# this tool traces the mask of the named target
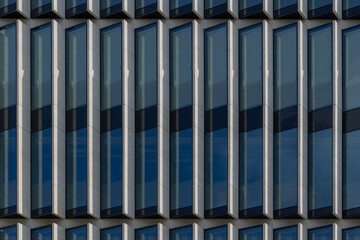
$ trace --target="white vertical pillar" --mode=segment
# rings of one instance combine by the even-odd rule
[[[27,0],[16,0],[16,10],[22,15],[26,18],[30,18],[30,11],[31,5],[31,1]]]
[[[192,225],[193,230],[192,233],[192,239],[201,240],[205,239],[204,238],[204,231],[203,227],[196,223],[195,223],[193,224]]]
[[[160,240],[169,240],[169,228],[163,224],[162,223],[158,223],[157,226],[157,236],[158,234],[157,239]]]
[[[196,15],[200,18],[203,18],[204,12],[204,1],[202,0],[193,0],[192,2],[193,6],[193,10]]]
[[[100,231],[97,227],[90,223],[88,223],[87,226],[87,240],[100,240]]]
[[[266,240],[273,240],[273,230],[270,226],[269,224],[265,223],[263,225],[263,239]]]
[[[228,7],[228,11],[235,19],[238,18],[238,14],[239,10],[238,5],[239,1],[237,0],[227,0]]]
[[[100,3],[99,1],[101,0],[87,0],[87,11],[96,18],[99,18],[100,14]]]
[[[238,235],[239,231],[237,227],[232,223],[228,223],[228,240],[238,240]]]
[[[52,9],[59,17],[64,18],[65,16],[65,1],[63,0],[52,0]]]
[[[334,0],[332,4],[333,4],[333,11],[335,15],[338,19],[341,19],[342,17],[342,1],[340,0]]]
[[[339,223],[334,223],[333,225],[332,223],[333,231],[333,239],[336,240],[342,240],[342,231]]]
[[[266,15],[269,19],[272,19],[273,17],[273,1],[271,0],[263,0],[263,10]]]
[[[130,17],[134,17],[135,15],[135,4],[134,2],[136,1],[130,0],[123,0],[122,2],[123,6],[121,7],[123,7],[123,11]]]
[[[157,4],[158,10],[159,13],[165,17],[163,18],[168,18],[169,16],[169,2],[171,1],[167,0],[157,0]]]
[[[30,240],[31,238],[31,230],[27,227],[24,225],[20,223],[17,223],[16,226],[17,230],[17,234],[16,239],[19,240]]]
[[[308,14],[307,15],[308,7],[308,1],[306,0],[301,0],[299,1],[298,2],[298,11],[301,16],[305,19],[306,19]]]
[[[127,240],[132,240],[136,239],[134,237],[134,231],[133,227],[128,224],[124,223],[123,225],[122,223],[122,239]]]

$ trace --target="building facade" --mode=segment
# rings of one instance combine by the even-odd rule
[[[360,239],[360,109],[360,0],[27,0],[0,0],[0,239],[9,240],[240,240],[333,240],[356,240]]]

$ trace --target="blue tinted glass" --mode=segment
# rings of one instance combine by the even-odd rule
[[[31,30],[31,109],[33,110],[45,107],[51,105],[52,99],[52,37],[51,24],[48,24],[35,29]]]
[[[191,24],[178,28],[170,30],[170,95],[170,99],[171,111],[182,108],[188,106],[192,104],[192,75],[193,71],[192,64],[192,28]]]
[[[120,4],[120,5],[122,4],[122,0],[100,0],[101,6],[101,8],[102,10],[108,8],[115,6]]]
[[[298,239],[297,234],[298,236],[297,230],[297,226],[292,226],[294,227],[290,227],[279,229],[274,230],[274,240],[296,240]]]
[[[227,75],[228,71],[227,66],[227,50],[228,52],[227,43],[227,24],[223,24],[218,26],[205,30],[205,111],[217,108],[223,106],[227,104]]]
[[[204,0],[205,2],[205,10],[219,6],[223,4],[227,4],[227,0]]]
[[[8,6],[12,4],[16,4],[16,0],[1,0],[0,3],[0,8],[3,8]]]
[[[82,226],[80,227],[69,229],[66,230],[66,240],[87,240],[87,228],[86,226]]]
[[[187,5],[190,4],[192,4],[192,0],[170,0],[170,10],[176,9]]]
[[[263,80],[262,45],[262,25],[260,24],[240,31],[240,63],[239,61],[240,69],[240,111],[247,110],[251,108],[257,107],[262,105],[262,84]]]
[[[360,240],[360,227],[358,228],[354,228],[343,230],[343,239],[346,240]]]
[[[309,5],[308,9],[311,10],[312,10],[326,6],[332,4],[332,0],[309,0]]]
[[[263,231],[262,226],[256,226],[258,227],[254,227],[240,230],[239,233],[239,240],[262,240],[263,238]]]
[[[157,0],[135,0],[136,6],[136,10],[147,7],[153,4],[156,4],[157,2]]]
[[[31,198],[32,210],[38,209],[51,206],[52,204],[51,198],[52,194],[51,186],[52,182],[52,128],[48,128],[41,131],[31,133],[31,191],[32,189]]]
[[[16,24],[12,24],[0,29],[0,60],[1,58],[0,65],[0,110],[12,106],[16,105],[16,82],[17,76],[16,65],[17,67],[16,60]]]
[[[157,226],[151,226],[153,227],[149,227],[140,229],[136,229],[135,232],[135,240],[156,240],[157,238]]]
[[[87,69],[87,34],[86,23],[66,30],[66,110],[70,110],[82,106],[86,105],[86,91]]]
[[[356,27],[343,32],[343,88],[343,92],[344,110],[346,111],[360,107],[360,66],[360,47],[359,43],[360,39],[360,27]]]
[[[297,206],[297,181],[298,171],[297,167],[298,165],[297,132],[297,128],[277,133],[274,134],[274,206],[275,210],[291,207]]]
[[[136,171],[135,175],[136,179],[136,210],[142,209],[150,207],[157,206],[157,128],[156,128],[142,132],[136,133],[136,147],[135,145],[136,153]]]
[[[240,5],[239,9],[241,10],[256,6],[256,5],[261,4],[262,4],[262,0],[239,0],[239,7]]]
[[[329,227],[318,228],[309,230],[309,235],[308,239],[311,240],[332,240],[332,226],[327,226]],[[344,238],[347,240],[348,240],[348,238]]]
[[[45,5],[53,3],[52,2],[52,0],[31,0],[31,9],[34,9],[45,6]]]
[[[309,31],[309,111],[311,111],[332,105],[332,28],[331,24],[325,26],[313,29]]]
[[[16,192],[17,188],[16,183],[16,174],[17,170],[16,157],[16,129],[14,128],[6,131],[0,132],[0,209],[16,206]]]
[[[332,206],[332,177],[333,173],[332,168],[332,129],[326,129],[326,130],[310,133],[309,134],[309,176],[309,210],[317,209]]]
[[[104,229],[101,230],[101,236],[100,240],[122,240],[122,227],[120,226],[116,226],[118,227],[115,227]]]
[[[262,206],[263,178],[263,173],[262,168],[263,164],[262,137],[262,128],[254,130],[248,132],[240,133],[240,200],[240,210],[252,208]]]
[[[101,209],[107,209],[122,206],[122,128],[105,132],[101,134]]]
[[[50,226],[46,227],[34,229],[31,232],[31,240],[52,240],[52,228],[53,227]]]
[[[70,9],[87,3],[87,0],[66,0],[66,9]]]
[[[120,24],[100,30],[101,32],[101,74],[100,72],[101,80],[101,110],[104,110],[119,106],[122,104],[122,29]]]
[[[184,130],[178,132],[174,132],[170,134],[170,193],[170,204],[171,210],[192,206],[192,176],[193,172],[192,163],[192,153],[193,155],[192,146],[192,128]]]
[[[188,227],[184,227],[175,229],[171,229],[170,232],[170,240],[192,240],[192,226],[186,226]]]
[[[284,8],[291,6],[295,4],[297,4],[298,0],[274,0],[274,10],[276,10]]]
[[[0,229],[0,239],[3,240],[17,240],[17,227],[15,226],[10,226],[12,227],[8,227]]]
[[[205,240],[227,240],[227,227],[226,225],[224,226],[215,228],[207,229],[205,231]]]
[[[360,6],[360,2],[357,0],[343,0],[343,7],[344,9],[342,10],[347,10],[355,7],[359,7]]]
[[[205,133],[205,210],[207,210],[225,206],[227,206],[227,174],[228,169],[227,150],[228,146],[227,137],[227,128],[216,131]]]
[[[136,80],[135,84],[136,96],[136,110],[141,110],[153,106],[157,104],[157,36],[156,23],[148,26],[136,30],[136,55],[135,76]]]
[[[360,130],[351,132],[347,133],[344,133],[343,138],[343,199],[343,206],[344,210],[346,210],[360,207],[360,193],[359,189],[360,177],[359,171],[360,167],[360,160],[359,162],[360,150],[359,146],[360,140]]]
[[[87,192],[87,130],[88,129],[84,128],[79,130],[67,133],[66,134],[66,208],[67,210],[76,208],[86,206]]]
[[[297,25],[296,24],[278,29],[274,31],[274,109],[275,111],[284,109],[292,107],[297,105],[297,60]]]

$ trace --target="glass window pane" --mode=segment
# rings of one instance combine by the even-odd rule
[[[208,229],[205,230],[205,240],[227,240],[227,225],[219,227]]]
[[[16,4],[16,0],[1,0],[0,3],[0,8],[3,8],[8,6],[12,4]]]
[[[7,108],[16,104],[16,82],[17,76],[16,65],[17,67],[16,60],[16,24],[11,24],[11,25],[4,27],[0,29],[0,110]]]
[[[276,10],[291,6],[292,5],[297,4],[297,1],[299,0],[274,0],[274,10]]]
[[[312,210],[332,206],[332,177],[333,173],[332,164],[332,129],[328,129],[312,133],[309,133],[309,210]]]
[[[258,227],[254,227],[240,230],[239,235],[239,240],[262,240],[263,238],[263,233],[262,226],[256,226]]]
[[[239,0],[239,4],[240,8],[239,9],[241,10],[256,6],[256,5],[261,4],[262,4],[262,0]]]
[[[51,24],[47,24],[31,31],[31,95],[31,110],[39,109],[51,105],[52,99],[52,37]]]
[[[187,5],[190,4],[192,4],[192,0],[170,0],[170,10],[176,9]]]
[[[136,210],[142,209],[150,207],[157,206],[157,128],[156,128],[142,132],[136,133],[136,147],[135,145],[136,153],[136,171],[135,175],[136,179]]]
[[[70,9],[87,3],[87,0],[66,0],[66,9]]]
[[[104,229],[101,230],[101,236],[100,240],[122,240],[122,227],[120,226],[116,226],[118,227],[115,227]]]
[[[275,229],[274,232],[274,240],[296,240],[298,239],[297,234],[297,226],[292,226],[294,227],[290,227],[279,229]]]
[[[331,24],[308,31],[309,32],[309,111],[315,110],[332,105],[332,28]]]
[[[219,6],[223,4],[227,4],[227,0],[204,0],[205,2],[205,10]]]
[[[52,186],[51,188],[52,182],[52,128],[48,128],[41,131],[31,133],[31,185],[32,195],[31,193],[32,200],[31,202],[32,206],[32,210],[48,207],[52,205]]]
[[[360,130],[351,132],[347,133],[344,133],[343,138],[343,199],[343,206],[344,210],[347,210],[360,207],[360,193],[359,189],[360,177],[359,171],[360,167],[360,160],[359,162],[360,150],[359,146],[360,140]]]
[[[192,226],[186,226],[188,227],[184,227],[175,229],[171,229],[170,232],[170,240],[192,240]]]
[[[332,226],[327,226],[329,227],[325,227],[313,229],[309,230],[309,240],[332,240]],[[344,238],[347,239],[349,238]]]
[[[216,131],[205,133],[205,210],[207,210],[225,206],[227,206],[227,173],[228,169],[227,150],[228,146],[227,137],[227,128]]]
[[[16,206],[17,201],[16,200],[16,188],[17,190],[16,181],[16,174],[17,170],[16,157],[16,129],[14,128],[6,131],[0,132],[0,209],[7,208],[14,206]]]
[[[262,140],[263,142],[262,133],[263,133],[262,128],[254,130],[248,132],[240,133],[240,210],[248,209],[256,207],[262,206],[263,178],[263,170],[262,172],[263,161]]]
[[[117,5],[121,5],[122,4],[122,0],[100,0],[101,6],[101,10],[109,8]]]
[[[101,32],[101,95],[101,111],[105,110],[122,105],[122,28],[120,24],[100,30]]]
[[[360,107],[360,66],[360,47],[359,43],[360,39],[360,27],[356,27],[343,32],[343,77],[344,91],[343,95],[344,103],[344,110],[346,111]]]
[[[66,110],[70,110],[82,106],[86,105],[86,94],[87,66],[87,36],[86,23],[66,30]]]
[[[191,24],[171,30],[170,33],[170,81],[171,111],[179,109],[188,106],[192,104],[192,74],[193,70],[192,65],[192,28]]]
[[[135,240],[156,240],[157,238],[157,226],[151,226],[153,227],[149,227],[140,229],[136,229],[135,232]]]
[[[31,0],[31,9],[35,9],[52,3],[52,0]]]
[[[31,234],[31,240],[52,240],[52,229],[51,225],[47,227],[38,228],[36,229],[32,229]]]
[[[360,6],[360,2],[357,0],[343,0],[343,7],[344,9],[342,10],[346,10]]]
[[[122,128],[106,132],[101,134],[101,210],[122,206]]]
[[[239,61],[240,69],[240,111],[242,111],[257,107],[262,105],[262,82],[263,78],[262,47],[262,25],[260,24],[240,31],[240,63]]]
[[[174,132],[170,134],[170,193],[171,191],[170,200],[171,210],[192,206],[192,178],[193,170],[192,163],[193,165],[192,157],[193,153],[192,148],[192,128],[184,130],[178,132]]]
[[[136,6],[136,10],[149,6],[153,4],[156,4],[157,2],[157,0],[135,0]]]
[[[274,111],[285,109],[292,107],[297,105],[297,41],[297,25],[295,24],[293,25],[278,29],[274,31]]]
[[[79,130],[67,133],[66,134],[66,208],[67,210],[81,207],[86,206],[87,202],[87,137],[87,130],[88,129],[84,128]]]
[[[360,227],[356,228],[347,229],[343,230],[343,239],[346,240],[360,240]]]
[[[136,30],[136,69],[135,76],[136,80],[135,84],[136,94],[136,110],[141,110],[153,106],[157,104],[157,33],[156,24],[153,24]]]
[[[0,233],[1,239],[8,240],[17,240],[17,229],[16,225],[13,226],[0,229]]]
[[[309,3],[309,10],[313,10],[319,8],[332,4],[332,0],[310,0]]]
[[[69,229],[66,230],[66,240],[87,240],[87,228],[86,226],[82,226],[80,227]]]
[[[285,208],[297,206],[297,181],[298,171],[297,167],[298,165],[297,132],[297,128],[277,133],[274,134],[274,202],[274,210],[284,209]]]
[[[227,105],[227,77],[228,73],[227,64],[227,50],[228,52],[227,43],[227,24],[223,24],[218,26],[205,30],[205,111],[217,108],[222,106]]]

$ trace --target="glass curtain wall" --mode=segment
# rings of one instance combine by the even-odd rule
[[[288,227],[279,229],[275,229],[273,233],[274,235],[274,240],[297,240],[298,238],[298,233],[297,226],[291,226],[293,227]]]
[[[170,229],[170,240],[192,240],[192,226],[185,226],[187,227],[183,227],[174,229]]]
[[[149,227],[138,229],[135,230],[135,240],[157,240],[157,225]]]
[[[31,231],[31,240],[52,240],[52,228],[50,224],[49,226],[33,229]]]
[[[332,240],[332,230],[333,232],[332,226],[327,226],[325,227],[313,229],[310,229],[308,232],[308,239],[311,240]],[[348,238],[343,238],[346,239],[350,239]]]
[[[15,224],[14,226],[12,226],[0,229],[0,233],[1,239],[8,240],[17,240],[17,228]]]
[[[66,240],[87,240],[87,226],[85,225],[86,226],[75,227],[77,228],[66,229]]]
[[[225,225],[226,226],[222,226],[209,229],[205,229],[204,232],[204,239],[207,240],[226,240],[228,239],[227,226]]]
[[[122,240],[122,228],[121,226],[118,226],[114,227],[103,229],[100,230],[100,240]]]

